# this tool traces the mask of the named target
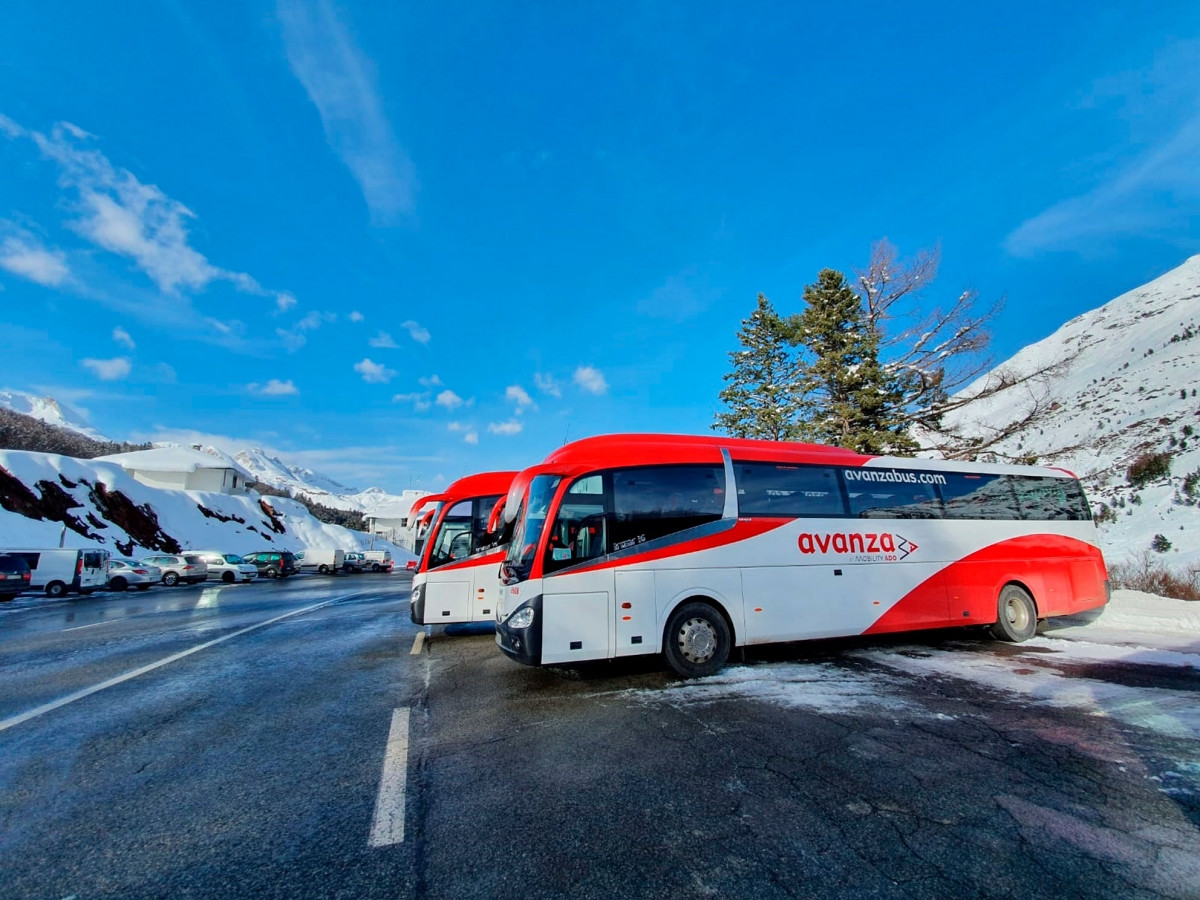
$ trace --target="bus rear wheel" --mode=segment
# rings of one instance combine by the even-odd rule
[[[714,674],[723,667],[729,656],[731,641],[731,630],[723,615],[708,603],[695,601],[682,604],[670,617],[664,635],[664,655],[669,666],[683,677],[702,677]]]
[[[1035,635],[1038,623],[1036,607],[1032,597],[1022,588],[1016,585],[1007,585],[999,594],[997,622],[990,629],[991,636],[997,640],[1015,643],[1024,642]]]

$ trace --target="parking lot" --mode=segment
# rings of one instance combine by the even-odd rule
[[[320,578],[55,600],[26,597],[0,608],[0,897],[636,897],[975,896],[1200,897],[1200,640],[1136,651],[1111,638],[1092,640],[1086,626],[1053,631],[1021,647],[989,643],[960,631],[793,645],[755,651],[713,679],[683,683],[651,660],[570,671],[524,669],[498,654],[490,634],[418,629],[407,621],[408,575]]]

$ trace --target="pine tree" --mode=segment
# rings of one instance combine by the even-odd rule
[[[766,297],[759,293],[756,310],[743,322],[738,338],[742,348],[729,354],[734,369],[723,377],[728,384],[718,395],[728,410],[714,415],[713,428],[737,437],[771,440],[794,440],[799,436],[798,419],[804,401],[799,369],[782,320]]]
[[[800,433],[806,440],[842,446],[864,453],[902,452],[915,449],[915,442],[907,435],[901,420],[903,393],[897,381],[879,362],[878,334],[866,326],[862,301],[840,272],[826,268],[820,272],[816,283],[806,286],[803,296],[807,308],[786,321],[786,330],[801,349],[802,368],[801,383],[809,402]]]

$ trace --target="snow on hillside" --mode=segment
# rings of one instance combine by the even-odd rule
[[[367,514],[385,514],[400,510],[396,516],[403,516],[415,498],[429,492],[423,491],[405,491],[403,495],[394,495],[374,486],[362,491],[338,482],[330,477],[301,466],[290,465],[260,448],[241,450],[235,457],[236,461],[255,476],[258,481],[280,489],[285,489],[328,507]]]
[[[54,426],[63,428],[76,432],[94,440],[108,442],[108,438],[82,423],[83,416],[51,397],[42,397],[22,391],[4,390],[0,393],[0,406],[21,414],[29,416]]]
[[[1200,255],[1163,276],[1067,323],[1050,336],[1023,349],[999,368],[1025,373],[1055,361],[1071,360],[1045,387],[1055,410],[1048,419],[995,447],[1007,456],[1032,455],[1041,464],[1068,468],[1083,479],[1095,512],[1104,504],[1115,512],[1115,520],[1101,524],[1105,552],[1113,563],[1149,552],[1154,535],[1162,534],[1173,546],[1159,558],[1173,568],[1200,562],[1200,474],[1190,480],[1191,492],[1185,491],[1185,478],[1200,471]],[[981,434],[989,423],[1015,421],[1030,407],[1030,392],[1025,388],[1013,388],[968,408],[947,422]],[[1136,490],[1126,480],[1127,469],[1140,455],[1150,452],[1171,453],[1171,474]]]
[[[40,453],[0,450],[0,501],[0,546],[58,546],[64,520],[71,524],[66,533],[66,547],[99,544],[117,555],[137,556],[153,550],[204,549],[240,554],[266,549],[301,550],[311,548],[365,550],[372,546],[370,535],[315,520],[300,502],[278,497],[270,497],[162,489],[143,485],[115,464]],[[376,537],[373,549],[388,549],[401,564],[411,557],[408,553]]]

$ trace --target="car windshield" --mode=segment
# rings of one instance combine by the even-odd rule
[[[227,554],[223,557],[226,563],[233,564],[241,564],[245,561],[240,557],[236,555],[231,554]]]
[[[552,475],[539,475],[532,480],[526,497],[519,509],[516,526],[506,561],[513,573],[520,578],[527,577],[531,568],[537,546],[545,526],[550,505],[562,477]]]

